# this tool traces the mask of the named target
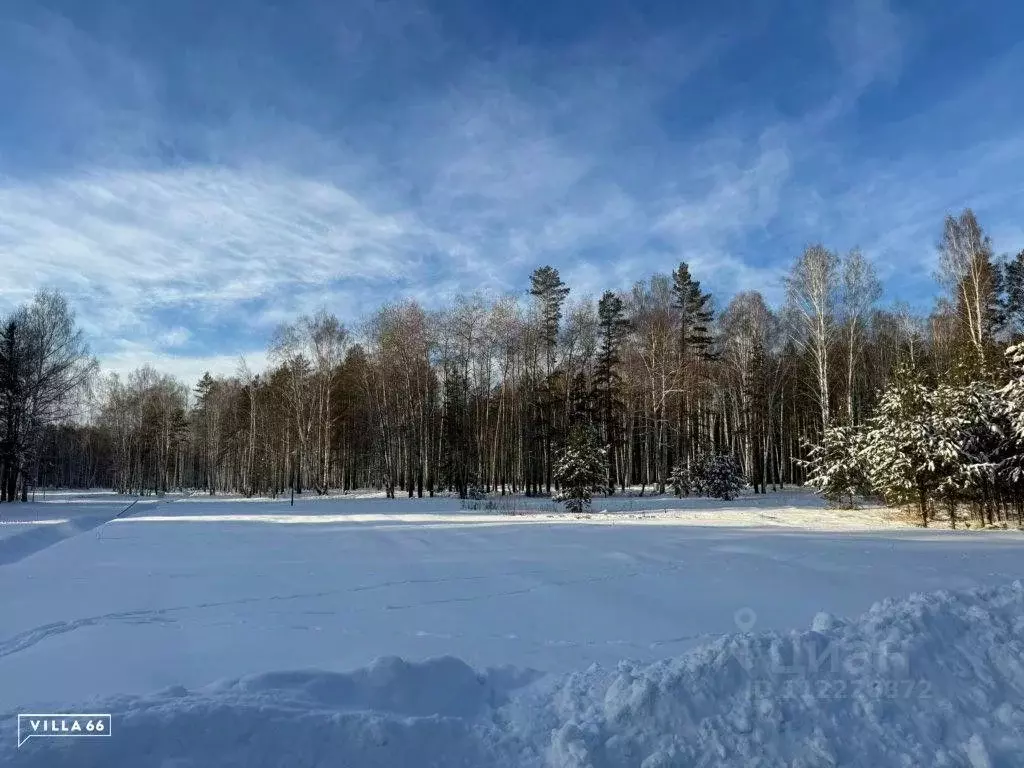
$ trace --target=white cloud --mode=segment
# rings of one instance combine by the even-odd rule
[[[166,331],[160,334],[158,338],[158,342],[162,347],[169,348],[175,348],[183,346],[192,336],[191,332],[188,329],[181,326],[177,326]]]
[[[928,303],[938,288],[932,278],[937,267],[937,247],[944,217],[971,207],[992,237],[996,253],[1014,252],[1024,245],[1024,234],[1006,214],[1013,211],[1016,201],[1024,198],[1024,184],[1015,170],[1024,163],[1024,139],[1011,133],[1000,139],[946,154],[939,163],[932,153],[922,150],[908,154],[895,162],[865,164],[826,200],[805,186],[790,191],[789,205],[803,209],[815,223],[820,239],[841,250],[859,246],[875,263],[888,284],[887,297],[892,300],[908,299]],[[938,113],[921,116],[924,124],[939,118]]]
[[[199,168],[156,172],[134,171],[96,171],[45,182],[0,185],[0,269],[25,273],[32,285],[60,287],[83,300],[83,315],[98,317],[98,326],[109,332],[132,326],[154,307],[199,303],[207,313],[227,304],[333,280],[397,279],[407,273],[409,256],[417,246],[430,243],[434,236],[413,217],[400,213],[377,212],[333,184],[264,169]]]
[[[749,251],[748,238],[787,243],[821,239],[840,248],[859,244],[895,271],[893,254],[921,254],[915,269],[932,257],[935,232],[948,206],[985,205],[983,180],[992,180],[993,210],[1021,185],[1004,172],[1022,159],[1020,142],[973,148],[978,157],[944,166],[915,155],[882,166],[851,157],[837,180],[827,178],[844,147],[828,145],[829,133],[871,85],[897,81],[906,60],[907,23],[883,0],[850,0],[835,9],[828,35],[841,71],[832,100],[788,119],[743,111],[675,130],[659,122],[663,113],[706,91],[695,77],[739,39],[707,28],[633,31],[552,55],[520,46],[486,61],[470,60],[439,89],[416,79],[418,62],[428,69],[449,53],[442,24],[415,5],[360,3],[323,9],[318,23],[337,49],[339,66],[329,85],[339,93],[337,115],[322,104],[332,101],[262,53],[237,49],[237,39],[190,59],[175,87],[186,97],[231,113],[208,122],[175,115],[158,97],[167,75],[62,23],[27,31],[22,58],[40,65],[56,96],[45,103],[65,125],[82,126],[83,156],[40,173],[0,175],[0,270],[20,278],[0,285],[0,311],[45,285],[67,290],[107,367],[125,370],[148,361],[194,377],[206,367],[234,371],[234,348],[255,349],[274,325],[325,306],[351,325],[382,301],[411,296],[433,307],[459,292],[524,290],[528,271],[543,262],[559,266],[576,296],[621,287],[687,260],[704,284],[720,293],[756,288],[776,297],[779,273],[795,254],[780,248]],[[358,103],[344,101],[382,71],[385,78],[416,83],[389,108],[372,105],[363,125]],[[269,93],[274,107],[260,108]]]
[[[788,151],[784,145],[763,142],[755,158],[750,163],[720,162],[712,168],[712,185],[704,195],[682,196],[657,223],[657,229],[683,241],[694,238],[713,239],[765,224],[776,216],[780,191],[790,177],[791,165]]]
[[[41,67],[40,83],[69,98],[47,104],[51,124],[84,126],[85,160],[46,174],[0,176],[0,268],[26,275],[16,286],[0,286],[0,309],[22,300],[36,287],[66,289],[101,356],[119,367],[167,359],[168,350],[222,349],[238,341],[223,336],[221,325],[243,322],[254,334],[324,305],[351,323],[381,301],[408,295],[434,305],[461,291],[522,289],[528,271],[541,262],[557,262],[568,274],[585,252],[619,253],[615,267],[593,271],[594,291],[626,285],[638,276],[625,269],[660,270],[664,256],[645,251],[652,223],[674,204],[700,205],[700,190],[666,198],[638,183],[619,183],[619,149],[647,129],[658,100],[678,88],[736,40],[706,26],[675,30],[610,30],[602,41],[583,41],[553,60],[525,47],[512,46],[490,61],[469,60],[444,90],[410,88],[398,107],[361,126],[354,110],[344,110],[345,126],[337,135],[317,124],[329,111],[320,93],[260,52],[244,48],[245,34],[223,40],[223,49],[194,51],[170,80],[168,72],[114,38],[94,36],[53,15],[26,29],[15,58]],[[437,19],[415,3],[359,3],[319,10],[315,25],[331,38],[339,70],[330,80],[341,102],[375,73],[419,83],[417,68],[432,66],[450,51]],[[690,226],[715,229],[698,244],[723,244],[724,232],[742,217],[731,209],[764,209],[747,199],[753,187],[728,200],[719,186],[710,217]],[[211,123],[177,117],[158,96],[169,86],[199,104],[224,104],[231,116]],[[642,149],[636,158],[664,173],[653,149]],[[273,22],[272,10],[251,19],[255,30]],[[259,109],[266,96],[283,110]]]
[[[101,361],[101,370],[103,374],[115,373],[123,377],[144,366],[149,365],[161,372],[170,374],[191,387],[207,372],[215,376],[230,376],[236,374],[243,363],[256,373],[267,366],[268,358],[266,351],[261,349],[244,350],[234,354],[204,355],[179,355],[153,350],[148,343],[120,340],[114,350],[104,355]]]

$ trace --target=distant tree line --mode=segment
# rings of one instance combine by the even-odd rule
[[[632,485],[662,493],[709,456],[730,456],[754,490],[761,493],[820,475],[811,452],[843,428],[859,433],[882,414],[887,393],[910,376],[929,385],[974,381],[1003,388],[1017,375],[1004,358],[1005,348],[1024,337],[1024,254],[998,257],[970,210],[945,221],[939,252],[939,274],[945,293],[927,316],[901,306],[881,306],[881,285],[870,262],[857,251],[843,254],[812,244],[794,262],[785,279],[786,303],[774,309],[757,290],[739,293],[720,307],[683,262],[624,291],[577,299],[552,266],[538,267],[520,295],[459,297],[442,310],[428,311],[412,300],[386,304],[353,330],[325,310],[281,327],[271,340],[268,370],[252,371],[242,365],[234,376],[205,376],[192,387],[147,366],[122,378],[114,375],[87,383],[95,369],[63,299],[48,293],[3,320],[13,353],[0,353],[3,499],[35,486],[109,486],[124,492],[156,492],[182,487],[257,495],[372,487],[416,497],[442,492],[556,494],[557,463],[574,427],[585,424],[597,437],[606,487],[613,493]],[[60,304],[64,335],[75,340],[57,348],[74,363],[40,410],[20,350],[39,329],[23,318]]]

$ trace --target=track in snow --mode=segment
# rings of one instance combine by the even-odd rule
[[[716,527],[705,522],[714,509],[701,508],[701,525],[564,521],[532,525],[491,515],[488,524],[459,523],[458,503],[444,500],[309,500],[295,505],[184,499],[156,510],[149,504],[132,519],[105,524],[101,536],[76,536],[4,567],[0,609],[0,707],[12,709],[80,700],[93,695],[139,693],[171,685],[201,686],[215,679],[285,668],[354,669],[386,654],[417,660],[452,654],[479,668],[507,664],[550,671],[567,671],[628,658],[651,662],[740,628],[737,617],[751,618],[753,630],[805,626],[819,610],[854,615],[885,596],[945,588],[961,589],[1024,578],[1023,536],[1012,533],[956,533],[897,529],[840,533],[788,527]],[[394,514],[437,514],[444,522],[338,522],[364,513],[376,520]],[[774,510],[759,498],[754,520],[767,511],[785,520],[790,506]],[[285,519],[293,512],[315,522],[287,524],[266,521]],[[734,518],[743,510],[728,504]]]

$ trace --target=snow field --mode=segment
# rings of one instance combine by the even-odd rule
[[[811,494],[789,493],[734,501],[604,498],[589,519],[555,515],[543,504],[512,516],[465,508],[453,499],[329,498],[239,503],[219,498],[143,499],[125,518],[113,519],[125,505],[120,497],[48,498],[45,504],[7,506],[24,520],[20,534],[0,540],[0,579],[0,765],[57,766],[482,766],[840,766],[1011,766],[1020,764],[1024,686],[1021,534],[925,531],[878,520],[877,513],[825,510]],[[113,737],[101,741],[32,739],[19,750],[14,745],[15,712],[86,710],[113,713]],[[58,537],[38,539],[42,530],[61,530]]]
[[[957,593],[940,592],[884,601],[850,622],[819,614],[810,631],[734,633],[677,657],[650,664],[624,662],[610,669],[595,665],[577,673],[548,675],[505,669],[478,671],[451,657],[413,663],[387,657],[352,673],[306,671],[261,674],[189,690],[179,687],[142,697],[123,696],[89,703],[90,710],[116,713],[113,738],[85,744],[56,739],[31,741],[16,755],[5,737],[0,753],[11,764],[42,767],[233,766],[434,766],[608,768],[690,766],[968,766],[972,768],[1019,765],[1024,749],[1024,585],[1020,583]]]

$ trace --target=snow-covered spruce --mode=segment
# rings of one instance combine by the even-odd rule
[[[690,495],[692,488],[690,468],[683,464],[674,467],[670,474],[669,483],[676,498]]]
[[[688,491],[696,495],[727,500],[735,498],[746,486],[746,481],[738,462],[732,454],[724,453],[707,453],[697,457],[686,475]]]
[[[573,427],[563,448],[559,454],[554,469],[554,476],[560,490],[555,499],[564,502],[568,511],[579,514],[589,510],[593,492],[604,490],[605,486],[607,462],[607,450],[599,444],[595,430],[588,425],[582,424]]]
[[[892,385],[883,393],[864,440],[864,460],[872,487],[891,504],[917,503],[924,526],[928,524],[928,503],[946,478],[957,472],[960,456],[957,444],[956,423],[939,410],[935,392],[927,387],[913,370],[905,369],[898,373]]]
[[[835,506],[850,508],[855,508],[857,498],[869,492],[868,472],[864,465],[863,432],[852,427],[841,425],[826,429],[819,444],[809,446],[808,459],[804,462],[809,474],[807,484],[818,491],[822,497]]]
[[[1008,347],[1005,354],[1014,374],[1006,385],[999,392],[1006,408],[1006,414],[1017,437],[1024,439],[1024,342]]]
[[[648,665],[623,662],[615,670],[595,666],[573,674],[547,676],[504,668],[478,672],[453,657],[413,664],[391,657],[349,674],[309,671],[255,675],[191,691],[178,687],[153,695],[88,702],[77,710],[112,712],[115,737],[94,741],[34,739],[17,751],[11,718],[0,722],[0,762],[39,768],[133,768],[144,765],[196,768],[208,765],[254,768],[285,765],[396,768],[413,765],[525,768],[814,767],[938,766],[948,768],[1019,765],[1024,743],[1024,584],[957,593],[939,592],[880,602],[851,622],[818,613],[808,631],[731,634],[685,655]]]
[[[927,525],[935,507],[943,508],[955,528],[959,509],[967,504],[981,521],[990,524],[1007,515],[1010,499],[1019,499],[1024,479],[1024,434],[1018,429],[1024,422],[1024,352],[1011,347],[1012,382],[1000,390],[984,379],[961,377],[966,383],[927,385],[919,372],[907,367],[900,369],[889,387],[881,393],[874,415],[860,427],[834,426],[825,431],[820,442],[812,447],[805,465],[809,471],[808,483],[833,503],[851,504],[858,494],[875,494],[892,505],[915,504],[923,525]],[[1023,511],[1018,503],[1015,508],[1019,523]]]

